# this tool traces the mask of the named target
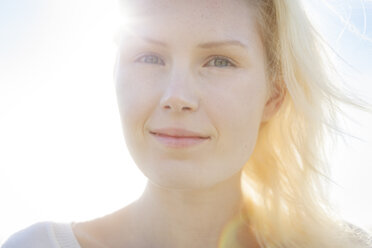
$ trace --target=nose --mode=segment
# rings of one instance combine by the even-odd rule
[[[166,88],[162,96],[160,103],[162,109],[168,110],[174,112],[180,112],[187,111],[194,112],[198,107],[198,99],[197,95],[196,90],[190,76],[186,73],[183,77],[182,75],[177,75],[173,74],[170,78]]]

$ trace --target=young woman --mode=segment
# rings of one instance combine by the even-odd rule
[[[327,72],[329,61],[325,60],[321,44],[298,1],[288,0],[139,0],[122,2],[128,21],[120,37],[117,64],[115,69],[118,102],[126,143],[135,162],[148,179],[146,190],[138,200],[116,212],[87,222],[65,224],[57,223],[38,223],[13,235],[3,247],[9,247],[116,248],[130,247],[139,248],[207,247],[328,248],[371,247],[365,234],[344,222],[331,212],[324,189],[327,170],[323,139],[326,131],[336,127],[333,118],[339,102],[354,104],[333,86]]]

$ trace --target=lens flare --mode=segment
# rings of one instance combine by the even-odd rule
[[[231,248],[254,247],[259,247],[255,236],[253,231],[243,216],[240,212],[226,224],[222,232],[221,233],[220,238],[218,244],[218,248]]]

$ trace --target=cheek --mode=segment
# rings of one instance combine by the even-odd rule
[[[247,74],[243,77],[239,77],[229,82],[223,87],[218,86],[218,87],[208,89],[208,95],[204,97],[208,102],[204,103],[207,106],[214,112],[213,116],[218,116],[219,122],[228,125],[247,125],[259,122],[264,108],[266,93],[266,86],[264,76]]]
[[[125,132],[139,132],[138,127],[143,127],[143,124],[147,118],[156,106],[155,102],[156,94],[154,94],[154,84],[146,81],[150,80],[146,78],[141,78],[140,73],[121,72],[118,76],[116,80],[116,91],[119,109],[122,122]]]
[[[247,75],[244,77],[240,77],[222,91],[220,90],[210,94],[207,98],[210,102],[205,105],[210,107],[209,111],[214,118],[214,124],[218,130],[219,146],[220,153],[235,153],[236,156],[246,156],[253,148],[256,142],[262,114],[265,102],[266,90],[265,82],[262,76]]]

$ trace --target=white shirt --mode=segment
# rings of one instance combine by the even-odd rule
[[[11,235],[7,241],[0,248],[81,248],[73,232],[71,225],[73,223],[66,223],[44,222],[39,222],[32,225]]]
[[[39,222],[13,234],[0,248],[81,248],[73,232],[72,227],[72,223]],[[356,243],[359,243],[358,247],[366,247],[372,248],[372,236],[366,232],[362,229],[355,226],[347,223],[354,232],[353,240],[354,239]]]

